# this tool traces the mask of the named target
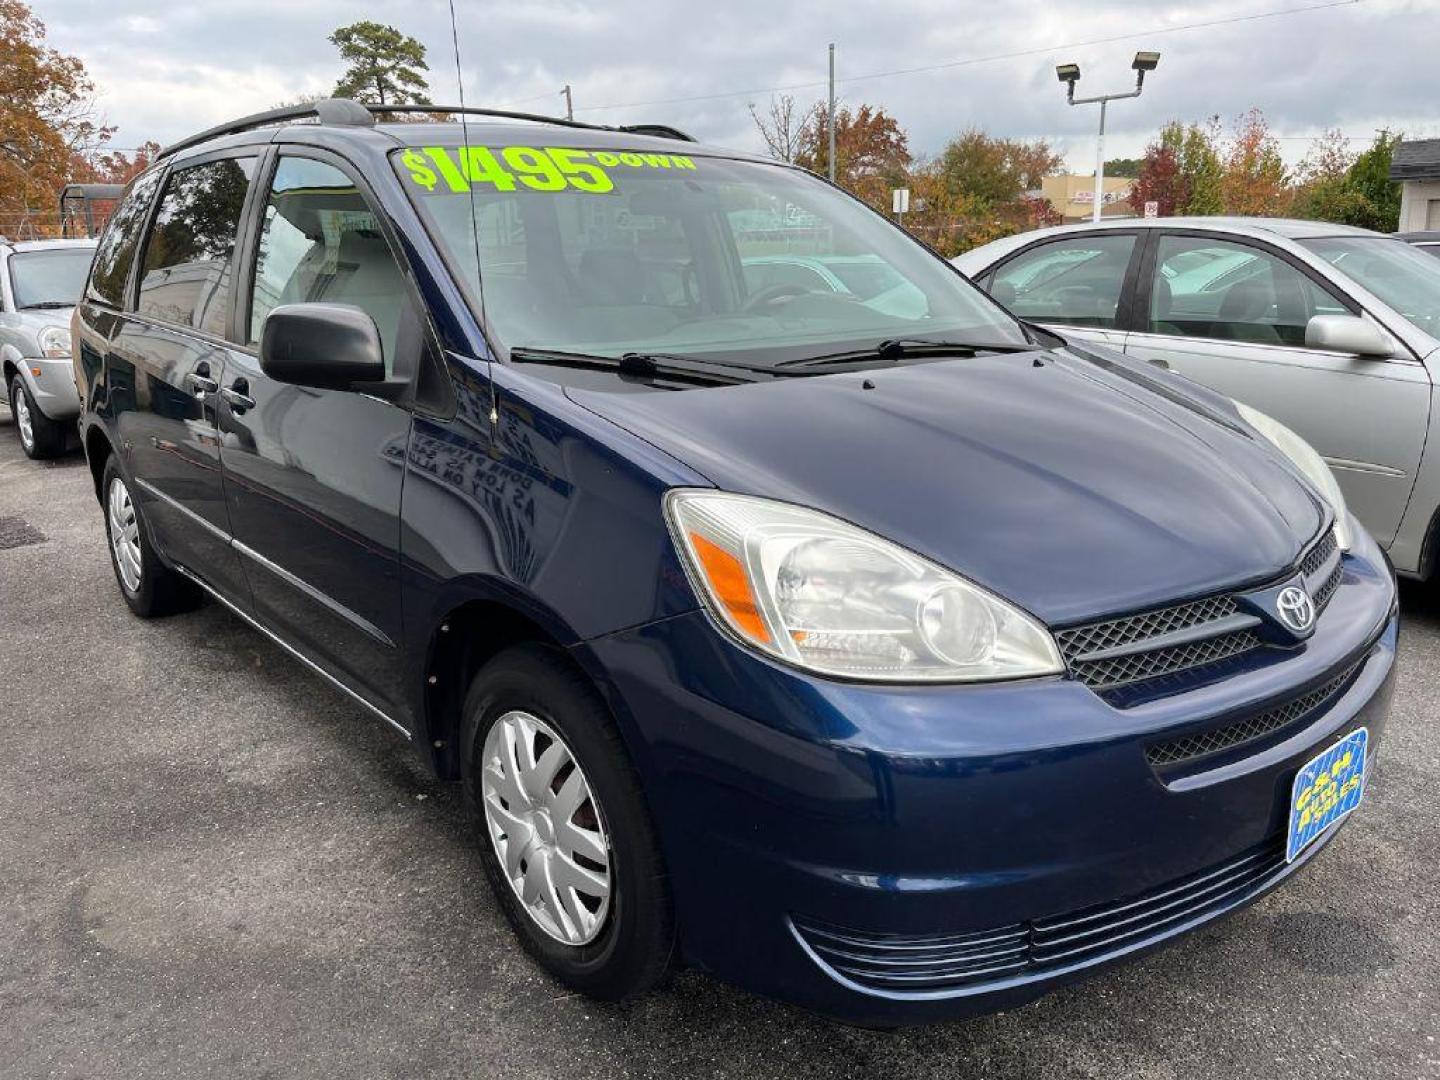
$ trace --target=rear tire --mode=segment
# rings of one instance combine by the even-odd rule
[[[673,967],[676,939],[672,900],[657,838],[636,773],[610,713],[590,682],[556,649],[532,643],[507,650],[487,663],[474,679],[464,707],[463,749],[465,787],[477,814],[477,839],[494,894],[527,952],[562,983],[597,999],[614,1001],[636,996],[659,984]]]
[[[105,464],[101,488],[108,549],[121,593],[130,609],[141,618],[156,617],[191,609],[199,604],[203,594],[196,585],[162,562],[152,545],[147,527],[112,454]]]
[[[20,375],[15,373],[11,378],[8,390],[10,408],[15,421],[22,449],[29,458],[38,460],[55,457],[65,450],[67,438],[67,427],[63,422],[52,420],[40,411]]]

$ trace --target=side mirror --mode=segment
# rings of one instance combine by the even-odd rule
[[[386,377],[382,343],[374,320],[359,308],[342,304],[312,302],[276,306],[264,322],[260,345],[260,367],[267,376],[284,383],[321,389],[350,390],[357,384],[382,382]]]
[[[1348,315],[1316,315],[1306,325],[1305,346],[1311,349],[1376,358],[1386,358],[1393,355],[1394,350],[1390,340],[1383,330],[1374,323],[1359,317]]]

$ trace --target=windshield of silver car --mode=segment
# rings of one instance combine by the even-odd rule
[[[1306,239],[1300,242],[1331,264],[1334,268],[1374,294],[1416,326],[1435,337],[1440,337],[1440,261],[1401,241],[1387,238],[1362,236]]]
[[[12,292],[16,309],[62,307],[74,306],[82,293],[94,252],[91,246],[15,252],[9,259]]]

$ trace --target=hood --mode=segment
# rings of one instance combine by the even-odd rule
[[[1324,523],[1328,512],[1269,444],[1224,420],[1182,381],[1116,356],[1060,350],[916,364],[897,368],[676,392],[614,393],[570,388],[572,399],[673,455],[722,489],[783,500],[828,512],[917,551],[1024,607],[1053,626],[1153,606],[1272,578],[1293,564]]]
[[[73,307],[61,308],[26,309],[3,315],[5,327],[13,332],[27,335],[32,339],[43,329],[50,326],[59,326],[69,329]]]

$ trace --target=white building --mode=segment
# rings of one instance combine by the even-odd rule
[[[1394,150],[1389,179],[1402,183],[1402,200],[1398,232],[1429,231],[1440,230],[1440,139],[1402,141]]]

